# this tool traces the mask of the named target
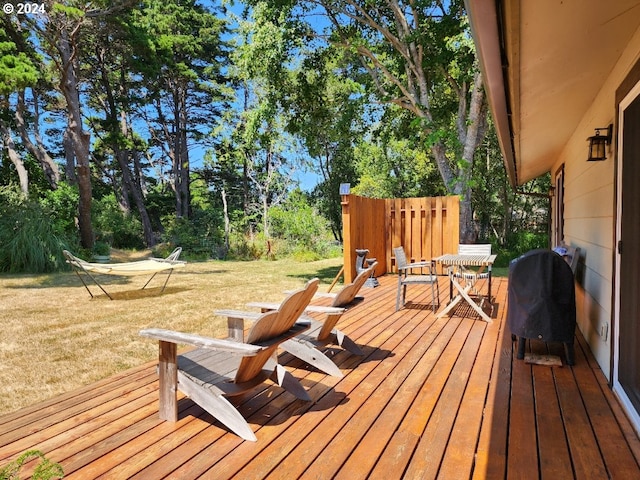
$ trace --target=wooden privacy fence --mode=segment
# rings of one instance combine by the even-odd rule
[[[392,199],[371,199],[348,194],[342,196],[342,207],[345,283],[352,281],[356,274],[355,269],[356,249],[367,248],[370,252],[367,257],[377,259],[376,276],[395,271],[395,259],[392,255],[392,248],[403,246],[408,257],[413,261],[427,260],[445,253],[456,253],[459,240],[459,198],[454,196]]]

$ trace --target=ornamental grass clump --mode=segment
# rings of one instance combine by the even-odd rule
[[[11,273],[43,273],[57,271],[63,267],[64,263],[62,255],[63,243],[55,233],[50,219],[37,204],[29,203],[24,205],[20,209],[4,211],[0,220],[0,271]]]

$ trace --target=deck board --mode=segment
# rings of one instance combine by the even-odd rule
[[[232,399],[257,435],[258,442],[246,442],[229,432],[189,399],[179,394],[179,418],[175,424],[158,419],[158,385],[154,361],[27,408],[0,417],[0,466],[26,449],[37,448],[62,465],[67,479],[116,478],[173,478],[182,480],[193,478],[334,478],[338,479],[395,478],[640,478],[640,442],[579,332],[576,337],[576,365],[555,367],[528,364],[515,359],[514,344],[505,328],[507,279],[494,278],[493,289],[497,306],[490,324],[480,320],[470,308],[460,307],[451,316],[435,319],[425,288],[409,287],[407,307],[395,313],[396,278],[381,277],[381,287],[363,290],[365,300],[345,313],[338,324],[366,353],[361,358],[332,345],[328,351],[346,376],[340,379],[323,374],[284,352],[279,358],[308,391],[314,402],[304,402],[268,383],[253,391]],[[528,342],[527,351],[565,356],[561,345]],[[439,304],[448,302],[447,277],[441,277]]]
[[[570,453],[566,442],[561,410],[557,399],[555,381],[552,370],[548,368],[540,368],[532,367],[535,390],[535,397],[538,445],[538,452],[540,459],[540,471],[542,478],[571,478],[573,474],[571,467]]]

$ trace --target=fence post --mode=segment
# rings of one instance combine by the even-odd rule
[[[354,280],[355,266],[354,253],[355,247],[353,243],[355,239],[352,229],[350,206],[350,198],[349,189],[342,186],[340,190],[341,196],[342,219],[343,229],[343,257],[344,279],[344,284],[350,283]]]

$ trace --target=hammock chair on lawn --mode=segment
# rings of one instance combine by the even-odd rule
[[[132,262],[109,264],[94,263],[88,262],[77,257],[66,250],[62,250],[66,259],[80,279],[92,298],[94,297],[83,277],[82,273],[86,275],[106,294],[109,299],[113,300],[112,296],[108,293],[98,281],[94,275],[107,275],[128,276],[147,275],[151,274],[151,277],[142,288],[143,290],[159,272],[168,271],[167,277],[162,288],[161,293],[163,292],[174,269],[186,266],[186,262],[178,259],[183,248],[178,247],[167,257],[163,259],[159,258],[153,258]]]

